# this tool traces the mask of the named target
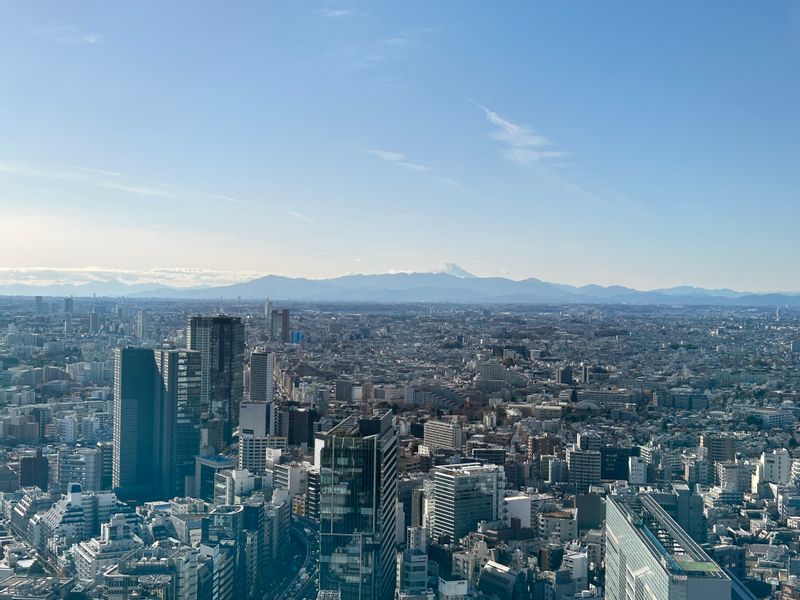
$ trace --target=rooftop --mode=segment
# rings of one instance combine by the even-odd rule
[[[653,497],[646,493],[640,494],[624,494],[608,498],[627,519],[629,523],[637,532],[647,548],[671,574],[691,577],[728,578],[723,571],[702,549],[666,512]]]

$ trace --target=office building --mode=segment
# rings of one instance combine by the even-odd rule
[[[141,348],[126,348],[116,350],[114,405],[114,436],[112,482],[121,498],[143,500],[181,495],[193,489],[192,480],[195,470],[195,456],[199,453],[200,431],[200,353],[184,349],[155,351]]]
[[[83,492],[98,491],[102,490],[102,453],[96,448],[63,448],[58,451],[56,457],[56,463],[55,478],[51,487],[52,491],[63,493],[68,492],[70,484],[79,484]]]
[[[272,402],[275,394],[274,376],[275,362],[275,353],[260,351],[251,352],[250,361],[249,402]]]
[[[394,594],[396,561],[395,553],[397,478],[397,432],[391,410],[368,417],[349,417],[324,434],[318,434],[315,443],[315,464],[320,467],[319,519],[320,553],[319,588],[325,590],[340,590],[342,600],[370,599],[391,600]]]
[[[135,333],[137,338],[141,341],[146,341],[150,339],[150,333],[151,329],[150,320],[150,316],[148,312],[144,310],[139,310],[137,313],[136,329]]]
[[[752,477],[752,492],[758,493],[759,484],[766,483],[785,485],[789,483],[791,476],[792,459],[787,449],[783,448],[773,450],[770,452],[762,452],[761,456],[756,466],[756,470]]]
[[[156,360],[162,383],[161,416],[155,425],[155,433],[161,455],[161,466],[159,487],[164,497],[182,496],[192,491],[195,466],[195,456],[199,453],[200,445],[201,405],[201,356],[199,352],[185,349],[156,351]]]
[[[232,458],[218,455],[212,455],[210,456],[197,456],[195,459],[195,487],[194,496],[210,502],[214,502],[215,490],[215,475],[222,471],[228,471],[236,469],[236,460]]]
[[[732,434],[720,432],[707,432],[700,435],[700,447],[704,449],[705,457],[710,461],[713,474],[715,471],[715,467],[717,463],[733,462],[736,456],[737,446],[736,438]],[[715,478],[714,483],[719,484],[719,481]]]
[[[707,555],[649,494],[629,494],[607,497],[606,536],[606,600],[636,600],[643,597],[652,600],[729,600],[731,596],[731,581],[721,568]]]
[[[288,443],[291,445],[298,445],[305,444],[311,447],[313,446],[314,432],[314,424],[317,419],[317,414],[314,409],[290,407],[288,411]]]
[[[648,466],[644,459],[638,456],[632,456],[628,458],[628,473],[629,471],[628,479],[629,483],[636,485],[645,485],[647,482],[647,476]]]
[[[47,491],[49,482],[49,462],[47,458],[43,456],[41,448],[37,448],[34,455],[21,456],[20,461],[20,487],[24,488],[27,487],[35,486],[44,491]]]
[[[601,480],[614,480],[623,481],[629,479],[629,466],[631,457],[638,457],[641,450],[637,447],[618,447],[608,445],[600,447],[601,461]]]
[[[601,480],[601,455],[599,451],[595,450],[583,450],[574,445],[566,449],[566,457],[569,474],[569,482],[574,485],[578,493],[584,493],[588,491],[589,486],[600,484]]]
[[[495,465],[483,465],[476,463],[469,463],[457,465],[437,467],[434,472],[433,497],[433,512],[431,520],[431,532],[433,539],[437,540],[445,536],[454,543],[473,531],[477,531],[479,521],[496,522],[504,519],[504,502],[505,476],[503,467]]]
[[[201,355],[201,403],[204,411],[222,420],[224,442],[230,444],[233,429],[239,424],[239,405],[243,399],[244,337],[244,325],[240,317],[219,316],[191,316],[188,321],[187,330],[187,344],[190,349],[199,351]]]
[[[161,386],[152,349],[134,348],[117,348],[115,354],[113,460],[112,485],[121,499],[151,500],[158,496],[158,489],[160,460],[157,454],[157,448],[155,422],[158,417],[161,395]]]
[[[287,308],[282,310],[273,310],[271,314],[271,338],[275,341],[281,341],[285,343],[289,343],[291,339],[290,320],[290,312]]]
[[[463,437],[461,425],[457,422],[449,421],[432,421],[425,421],[423,438],[426,446],[432,449],[442,448],[458,450],[461,450],[463,442],[462,437]]]

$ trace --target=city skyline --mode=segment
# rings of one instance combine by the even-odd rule
[[[447,3],[388,6],[336,3],[250,5],[235,13],[210,4],[174,5],[169,11],[130,4],[102,12],[97,5],[10,5],[0,26],[0,49],[16,59],[3,67],[7,92],[0,101],[0,178],[0,210],[3,216],[0,273],[37,268],[161,273],[162,279],[198,278],[208,286],[269,273],[325,279],[350,273],[425,272],[455,261],[477,275],[653,289],[685,285],[753,291],[800,290],[800,278],[775,259],[800,251],[791,227],[797,216],[795,158],[800,127],[795,108],[800,87],[795,73],[800,51],[800,8],[786,1],[765,12],[754,6],[675,3],[662,7],[509,5],[506,11]]]

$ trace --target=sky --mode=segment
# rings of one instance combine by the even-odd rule
[[[796,2],[687,1],[659,2],[295,2],[6,2],[0,9],[0,279],[35,279],[40,274],[109,273],[179,284],[226,282],[268,273],[318,278],[354,273],[430,271],[450,261],[479,276],[533,277],[558,283],[620,285],[649,289],[685,284],[755,291],[800,290],[800,234],[800,4]]]

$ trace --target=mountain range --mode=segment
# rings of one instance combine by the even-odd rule
[[[800,306],[800,294],[792,293],[757,294],[726,289],[708,289],[686,286],[644,291],[622,286],[606,286],[594,285],[576,286],[546,282],[535,278],[516,280],[500,277],[478,277],[449,262],[442,269],[432,272],[393,273],[369,275],[348,275],[326,279],[293,278],[275,275],[269,275],[230,285],[181,288],[149,283],[130,284],[114,279],[76,284],[55,284],[51,285],[19,284],[0,285],[0,295],[91,296],[190,299],[257,299],[272,298],[278,300],[355,302],[427,302],[533,304],[636,304],[774,306]]]

